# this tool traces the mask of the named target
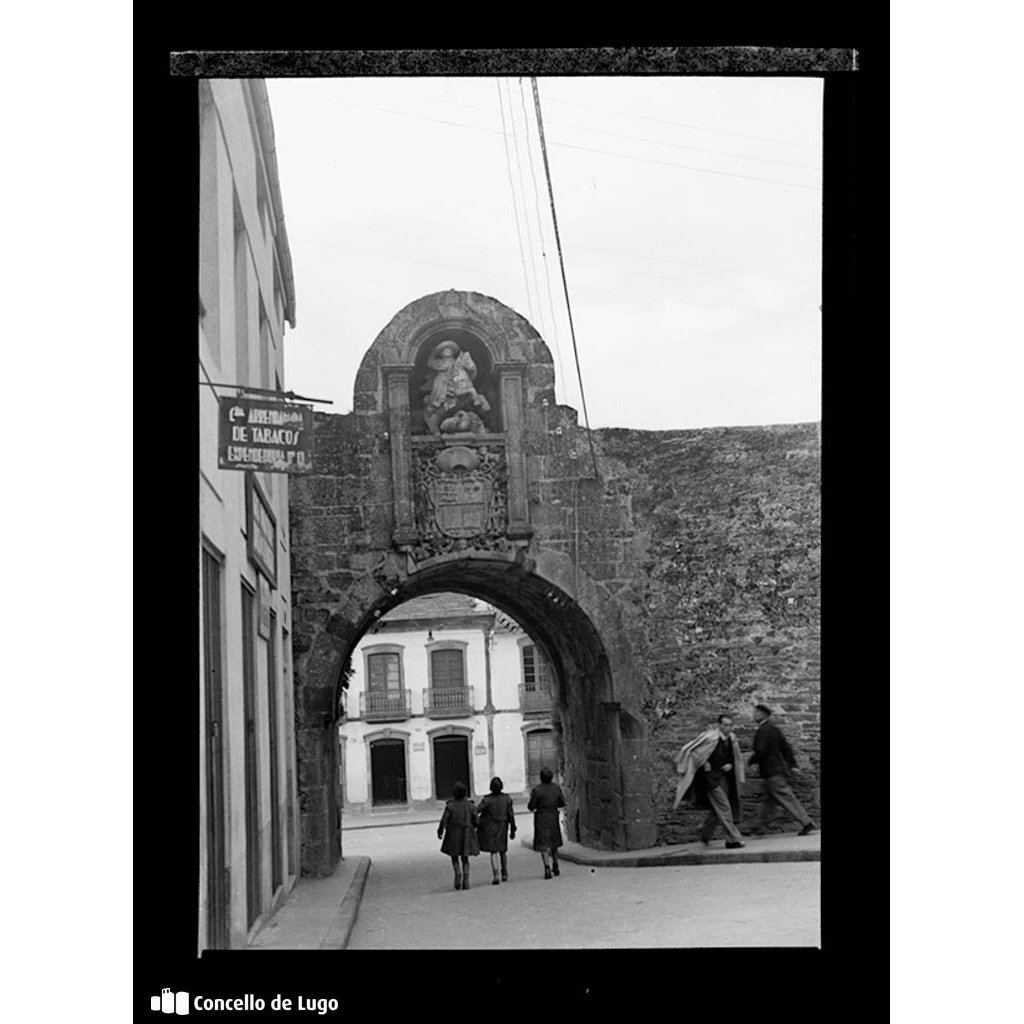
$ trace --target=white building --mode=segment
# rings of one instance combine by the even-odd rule
[[[199,519],[200,737],[198,948],[242,948],[285,898],[299,871],[296,786],[291,673],[291,610],[287,476],[218,469],[218,394],[235,396],[236,388],[200,387]],[[199,381],[282,391],[284,323],[295,324],[295,301],[266,89],[259,80],[220,80],[199,82],[200,170],[199,249]]]
[[[476,799],[488,793],[491,777],[500,776],[511,796],[527,794],[545,765],[558,774],[560,763],[557,735],[552,718],[552,675],[531,638],[506,616],[481,601],[459,594],[442,594],[411,600],[381,618],[374,630],[364,636],[352,654],[345,717],[339,728],[339,768],[344,814],[363,814],[384,809],[437,809],[450,797],[455,781],[463,781]]]

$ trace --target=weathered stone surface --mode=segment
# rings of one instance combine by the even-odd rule
[[[362,360],[352,414],[315,416],[317,475],[293,481],[291,515],[297,720],[320,729],[334,709],[339,667],[377,610],[435,589],[461,589],[503,604],[554,652],[557,668],[569,832],[586,844],[628,848],[693,840],[705,812],[672,808],[676,782],[673,755],[722,710],[733,712],[743,750],[750,752],[753,702],[771,703],[801,765],[793,786],[813,816],[820,815],[819,624],[819,437],[817,424],[657,432],[610,428],[593,432],[599,475],[594,480],[590,444],[573,408],[554,405],[552,356],[531,325],[488,295],[451,291],[419,299],[394,317]],[[474,552],[471,540],[442,563],[413,566],[393,545],[395,514],[382,366],[416,364],[419,348],[440,322],[479,336],[493,364],[527,360],[521,443],[525,455],[526,501],[532,532],[516,562],[507,551]],[[299,746],[299,757],[315,759],[319,767],[300,777],[304,815],[303,869],[327,870],[337,842],[330,766],[333,748],[321,740]],[[744,825],[754,821],[761,795],[753,779],[743,799]]]

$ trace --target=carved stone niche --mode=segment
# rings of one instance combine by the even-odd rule
[[[477,335],[463,326],[454,323],[435,328],[419,345],[409,385],[410,431],[413,436],[427,435],[476,434],[502,431],[501,398],[492,355],[487,346]]]
[[[486,346],[477,340],[462,346],[471,333],[446,327],[432,332],[420,345],[414,363],[382,366],[389,421],[394,503],[394,544],[411,556],[413,565],[444,556],[460,557],[467,553],[505,554],[510,559],[532,536],[528,513],[526,465],[523,442],[526,363],[493,362]],[[462,375],[453,363],[463,351],[471,352]]]

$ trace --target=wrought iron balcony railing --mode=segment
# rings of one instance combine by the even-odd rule
[[[538,688],[527,688],[524,684],[520,684],[519,689],[521,710],[525,714],[547,714],[551,712],[552,703],[550,689],[546,687]]]
[[[376,722],[383,721],[403,721],[411,716],[411,692],[408,688],[401,690],[360,692],[360,715],[364,720]]]
[[[435,718],[454,718],[471,716],[473,712],[473,691],[471,687],[459,687],[457,688],[424,688],[423,693],[424,714],[428,717]]]

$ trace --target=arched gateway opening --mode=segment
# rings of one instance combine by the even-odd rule
[[[624,616],[611,589],[591,579],[579,560],[578,507],[588,496],[587,462],[573,447],[574,411],[555,406],[552,355],[532,326],[510,308],[477,293],[447,292],[422,298],[399,313],[369,348],[357,377],[353,414],[316,416],[316,475],[294,480],[291,499],[296,699],[303,873],[321,875],[332,871],[340,852],[339,795],[335,731],[346,684],[348,660],[361,637],[387,612],[410,599],[445,592],[467,594],[487,602],[517,621],[540,648],[552,670],[561,740],[570,837],[592,847],[635,849],[653,845],[655,836],[645,727],[638,712],[641,691]],[[379,759],[392,754],[384,736]]]

